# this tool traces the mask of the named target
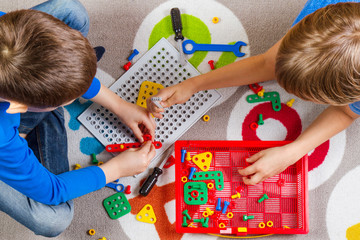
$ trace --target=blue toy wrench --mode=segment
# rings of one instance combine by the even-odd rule
[[[242,57],[246,54],[241,52],[240,51],[241,46],[247,46],[247,44],[241,41],[239,41],[232,45],[222,44],[198,44],[196,43],[192,40],[185,40],[182,45],[184,54],[192,54],[196,51],[213,51],[228,52],[232,52],[238,57]],[[191,50],[186,50],[186,45],[190,45],[192,46]]]
[[[125,188],[123,184],[110,182],[111,183],[108,183],[104,186],[111,188],[112,188],[118,192],[123,192]]]

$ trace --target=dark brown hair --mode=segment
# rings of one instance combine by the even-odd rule
[[[317,102],[335,105],[345,105],[360,100],[360,7],[359,3],[339,3],[326,6],[307,16],[292,28],[285,36],[279,48],[276,61],[276,76],[279,83],[286,90],[305,100],[314,100]]]
[[[36,107],[54,107],[59,106],[80,96],[86,92],[89,87],[96,72],[96,57],[93,49],[86,38],[78,31],[71,28],[61,21],[50,15],[36,10],[20,10],[7,13],[0,18],[0,97],[7,100],[11,100],[31,106]]]

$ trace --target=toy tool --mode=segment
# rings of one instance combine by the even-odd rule
[[[139,193],[144,196],[147,196],[156,183],[158,179],[159,176],[163,173],[162,169],[168,159],[171,155],[173,151],[173,147],[169,147],[168,151],[163,161],[159,167],[155,167],[153,173],[149,176],[141,187]]]
[[[130,148],[137,148],[141,146],[141,143],[135,142],[136,143],[131,143],[113,144],[107,145],[105,149],[106,149],[107,152],[123,152]],[[153,144],[156,150],[162,147],[162,143],[157,141],[154,141]]]
[[[182,26],[180,10],[177,8],[172,8],[170,13],[171,15],[172,26],[175,33],[175,41],[177,42],[179,53],[180,51],[180,63],[183,65],[185,65],[185,58],[183,52],[181,48],[181,44],[184,39],[184,37],[182,34]]]
[[[198,44],[196,43],[192,40],[185,40],[182,44],[183,48],[183,52],[186,54],[192,54],[196,51],[211,51],[228,52],[232,52],[238,57],[242,57],[246,54],[241,52],[240,51],[241,46],[247,46],[247,44],[241,41],[239,41],[232,45],[224,44]],[[193,47],[189,50],[187,50],[186,47],[187,45],[191,45]]]

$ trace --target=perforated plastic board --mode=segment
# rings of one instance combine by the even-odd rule
[[[165,87],[177,84],[188,78],[196,76],[200,74],[189,62],[182,67],[179,62],[180,54],[165,38],[162,38],[110,87],[111,90],[128,102],[136,103],[139,92],[140,86],[143,81],[151,81],[161,84]],[[162,142],[163,147],[157,150],[155,160],[184,133],[214,105],[222,96],[216,90],[200,91],[193,95],[190,100],[183,104],[174,105],[166,109],[162,120],[155,118],[157,126],[155,140]],[[104,146],[111,144],[135,142],[136,140],[131,130],[118,119],[117,116],[98,104],[94,103],[77,118]]]
[[[175,143],[176,173],[176,228],[179,233],[212,233],[242,235],[251,234],[306,234],[308,231],[308,221],[307,156],[305,156],[295,164],[289,167],[283,172],[266,180],[259,184],[252,186],[243,184],[242,177],[238,172],[238,168],[244,168],[248,166],[245,159],[262,150],[272,147],[283,145],[289,142],[255,141],[178,141]],[[198,205],[189,205],[184,202],[184,183],[181,177],[188,177],[191,167],[196,167],[198,173],[202,171],[191,161],[186,161],[181,164],[181,150],[189,151],[191,156],[205,152],[211,152],[213,156],[209,171],[222,171],[224,179],[224,189],[219,191],[214,188],[208,189],[208,200],[206,204]],[[199,219],[204,218],[203,213],[208,208],[216,213],[220,214],[218,221],[210,215],[208,228],[202,227],[202,223],[192,223],[193,227],[182,227],[183,220],[183,216],[182,212],[187,209],[192,220],[187,220],[188,225],[195,219]],[[221,206],[223,209],[224,201],[233,202],[234,207],[228,207],[226,214],[215,210],[218,198],[221,198]],[[240,193],[242,197],[233,199],[230,197],[236,194],[236,190],[239,186],[245,191]],[[274,226],[270,227],[260,228],[259,225],[262,221],[266,225],[268,221],[272,221]],[[264,194],[267,194],[270,198],[259,203],[258,201]],[[254,219],[243,221],[243,215],[254,216]],[[239,232],[237,228],[247,228],[247,232]],[[228,212],[233,212],[233,218],[226,217]],[[216,183],[212,180],[200,180],[206,183]],[[283,186],[277,182],[281,179],[285,181]],[[225,228],[220,228],[219,225],[222,221],[225,225]],[[203,172],[202,176],[210,175],[209,172]],[[190,182],[200,182],[193,178]]]

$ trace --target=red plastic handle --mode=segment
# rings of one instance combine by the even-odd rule
[[[141,146],[141,143],[124,143],[122,144],[115,144],[107,145],[106,147],[106,151],[109,152],[122,152],[127,150],[128,149],[133,148],[137,148]],[[158,141],[153,141],[155,142],[152,142],[156,150],[162,147],[162,143]]]

